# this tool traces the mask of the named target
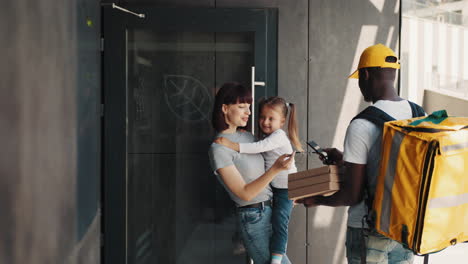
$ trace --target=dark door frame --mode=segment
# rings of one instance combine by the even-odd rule
[[[120,11],[109,6],[104,6],[102,11],[104,45],[103,62],[103,80],[102,91],[104,108],[103,135],[103,186],[102,203],[103,217],[102,221],[103,243],[102,256],[105,264],[114,264],[127,263],[126,230],[127,223],[126,214],[126,208],[127,140],[127,86],[126,57],[127,29],[137,28],[164,31],[230,32],[255,32],[255,54],[256,80],[267,82],[267,87],[257,87],[255,95],[256,99],[277,94],[277,9],[210,8],[159,8],[151,6],[145,6],[131,5],[126,7],[137,13],[143,13],[147,16],[143,19]]]

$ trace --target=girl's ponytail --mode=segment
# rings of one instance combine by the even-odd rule
[[[288,131],[288,136],[292,144],[296,149],[297,150],[301,152],[304,151],[300,142],[298,134],[297,118],[296,117],[295,105],[291,103],[289,103],[290,113],[289,112]]]

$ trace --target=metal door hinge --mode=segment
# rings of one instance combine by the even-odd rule
[[[102,53],[104,50],[104,39],[105,38],[101,37],[100,42],[100,49]]]
[[[100,107],[100,116],[103,117],[104,117],[104,104],[101,104]]]

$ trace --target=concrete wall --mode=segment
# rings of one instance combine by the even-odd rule
[[[352,118],[368,104],[362,101],[362,97],[356,80],[347,79],[348,75],[356,69],[361,52],[368,46],[378,43],[382,43],[397,51],[398,47],[399,17],[399,1],[309,1],[309,56],[310,60],[308,71],[308,139],[313,139],[324,147],[333,146],[342,149],[346,128]],[[310,246],[308,250],[309,260],[315,263],[345,263],[345,252],[346,208],[337,208],[319,207],[307,211],[307,220]],[[309,161],[309,167],[319,166],[318,158],[312,157]]]
[[[99,31],[99,5],[94,1],[50,1],[4,0],[0,9],[0,33],[3,37],[0,47],[2,54],[0,65],[0,137],[2,144],[2,154],[0,158],[0,206],[2,213],[0,220],[0,263],[22,264],[63,263],[99,263],[99,233],[100,227],[98,210],[99,148],[97,141],[99,133],[96,114],[96,97],[99,93],[99,53],[93,46]],[[83,154],[93,161],[88,163],[87,195],[90,199],[85,202],[77,189],[83,173],[77,168],[83,168]],[[83,60],[87,60],[91,76],[87,76],[80,70]],[[86,30],[91,34],[89,41],[82,41]],[[83,53],[84,49],[94,49],[94,52]],[[86,114],[83,107],[91,110]],[[89,44],[88,48],[83,48],[83,44]],[[90,141],[95,143],[81,145]],[[91,121],[90,125],[82,124]]]

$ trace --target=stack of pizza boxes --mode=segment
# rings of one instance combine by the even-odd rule
[[[307,197],[321,195],[328,196],[333,194],[339,190],[339,185],[344,171],[344,167],[340,167],[336,165],[328,165],[317,168],[290,174],[289,175],[288,183],[289,193],[289,199],[295,200]]]

